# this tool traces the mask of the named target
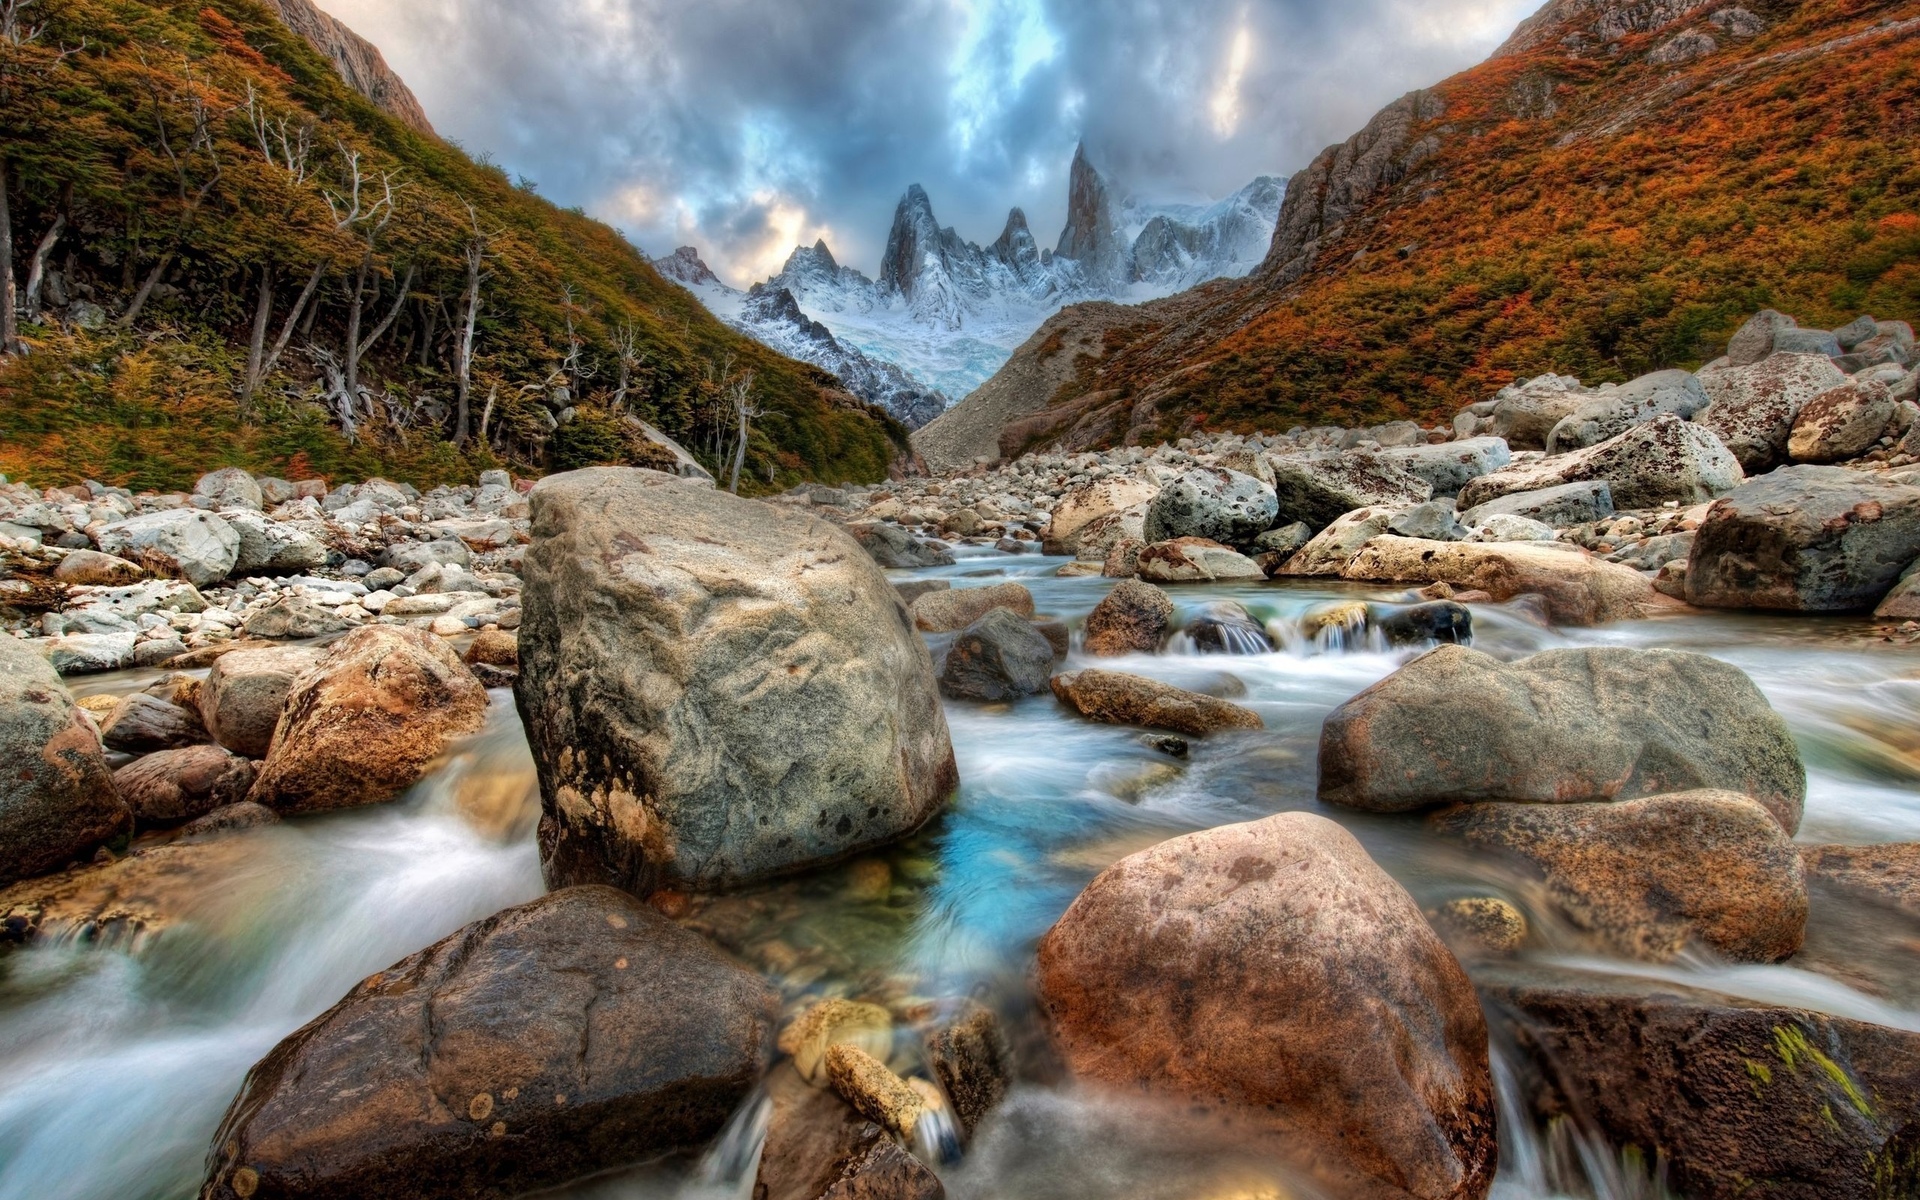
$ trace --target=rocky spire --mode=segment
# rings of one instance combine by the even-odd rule
[[[1055,255],[1077,261],[1087,283],[1099,286],[1110,286],[1126,279],[1125,261],[1126,253],[1110,195],[1104,181],[1092,164],[1083,143],[1078,146],[1071,166],[1067,219]]]
[[[930,252],[938,254],[940,250],[940,229],[934,215],[928,194],[920,184],[916,183],[909,187],[897,206],[883,258],[878,282],[882,290],[894,290],[912,300],[916,278],[920,273],[924,256]]]

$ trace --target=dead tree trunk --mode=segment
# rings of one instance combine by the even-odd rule
[[[15,284],[13,268],[13,241],[11,215],[8,194],[9,177],[6,158],[0,155],[0,358],[20,353],[17,322]]]
[[[456,386],[456,413],[455,444],[464,448],[470,437],[470,400],[473,344],[475,336],[485,255],[485,244],[475,216],[474,236],[467,246],[468,273],[463,324],[455,350]]]
[[[242,404],[250,401],[261,377],[268,329],[270,323],[273,297],[274,271],[271,264],[262,264],[254,318],[251,331],[247,364],[242,386]]]
[[[306,285],[290,311],[274,344],[261,358],[256,368],[252,369],[244,383],[243,399],[249,399],[272,371],[289,344],[302,315],[317,311],[318,305],[309,305],[323,277],[326,265],[324,261],[315,266]],[[269,292],[263,300],[270,307],[271,297]]]
[[[38,245],[30,266],[24,301],[24,311],[28,318],[38,321],[41,310],[41,293],[45,282],[47,262],[66,225],[66,219],[64,213],[57,214],[53,223]]]

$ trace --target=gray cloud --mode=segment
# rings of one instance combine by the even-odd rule
[[[777,264],[794,242],[825,235],[843,261],[874,270],[896,200],[910,182],[925,184],[942,219],[976,241],[995,237],[1010,205],[1022,206],[1046,243],[1064,220],[1065,171],[1076,141],[1085,137],[1098,165],[1124,188],[1164,198],[1226,195],[1260,173],[1289,174],[1404,90],[1433,82],[1482,58],[1538,0],[757,0],[322,0],[326,6],[380,46],[445,134],[539,184],[544,195],[610,220],[655,255],[691,241],[730,282],[743,285]]]

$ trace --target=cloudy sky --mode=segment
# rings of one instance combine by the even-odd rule
[[[825,237],[840,259],[874,274],[896,201],[910,182],[925,184],[941,220],[976,242],[996,237],[1010,205],[1023,206],[1042,245],[1052,244],[1064,220],[1066,171],[1076,142],[1084,137],[1098,167],[1123,190],[1158,199],[1219,198],[1264,173],[1290,175],[1326,144],[1346,138],[1386,101],[1482,59],[1540,0],[404,0],[319,0],[378,46],[418,95],[439,131],[536,183],[544,195],[609,221],[655,256],[692,243],[727,281],[741,287],[774,271],[794,245]]]

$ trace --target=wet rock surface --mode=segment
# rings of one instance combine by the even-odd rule
[[[117,794],[94,726],[75,704],[51,666],[33,650],[13,640],[0,638],[0,750],[9,766],[0,777],[0,884],[60,869],[76,858],[90,856],[95,848],[131,831],[132,816]]]
[[[1137,725],[1195,736],[1225,731],[1262,729],[1264,724],[1256,713],[1227,701],[1188,691],[1142,676],[1112,671],[1091,669],[1052,677],[1050,685],[1056,697],[1084,717],[1105,723]]]

